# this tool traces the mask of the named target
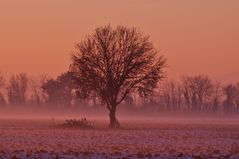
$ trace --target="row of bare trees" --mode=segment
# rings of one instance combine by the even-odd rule
[[[184,76],[178,81],[173,80],[169,81],[165,80],[160,83],[158,91],[156,90],[152,95],[145,98],[135,97],[133,93],[127,96],[121,105],[129,110],[152,110],[162,112],[166,111],[169,112],[189,112],[212,113],[234,113],[239,112],[239,84],[221,84],[217,82],[213,82],[208,76],[202,75],[198,75],[194,76]],[[94,96],[85,100],[77,97],[76,89],[74,86],[74,78],[70,72],[67,72],[60,75],[55,79],[44,76],[41,76],[37,78],[30,77],[25,74],[12,75],[8,81],[0,74],[0,107],[6,106],[11,107],[18,107],[25,106],[53,108],[61,108],[66,109],[70,107],[95,107],[99,108],[100,103],[99,99]]]
[[[45,99],[44,94],[40,88],[40,78],[30,78],[24,73],[19,73],[21,74],[13,75],[7,80],[0,73],[0,106],[7,106],[5,105],[14,106],[21,106],[29,104],[40,105],[44,99]]]
[[[239,112],[239,84],[222,84],[218,82],[213,82],[208,76],[204,75],[196,75],[194,76],[185,76],[178,81],[170,80],[172,81],[164,81],[160,86],[160,91],[156,93],[153,97],[148,97],[152,99],[151,100],[148,105],[151,103],[158,109],[162,111],[180,112],[184,112],[211,113],[226,113]]]
[[[12,75],[9,79],[5,78],[0,73],[0,107],[19,108],[27,106],[37,108],[37,107],[42,108],[42,107],[52,109],[60,108],[60,109],[78,105],[79,106],[83,105],[87,105],[87,100],[81,100],[81,98],[77,98],[75,90],[76,90],[73,86],[74,83],[72,73],[66,72],[56,77],[56,79],[47,76],[31,77],[24,73],[21,73],[16,75]]]

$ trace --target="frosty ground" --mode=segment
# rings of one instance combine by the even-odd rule
[[[147,122],[131,121],[126,120],[122,122],[123,129],[119,130],[111,130],[104,128],[105,122],[98,123],[98,128],[91,130],[67,129],[51,127],[51,121],[43,119],[39,120],[35,119],[0,119],[0,159],[17,158],[21,159],[30,158],[34,159],[38,158],[104,158],[166,158],[164,159],[173,158],[187,159],[196,158],[239,158],[239,125],[238,120],[230,120],[223,122],[226,120],[212,120],[206,122],[200,119],[193,122],[190,118],[182,121],[178,120],[171,121],[163,119],[152,122],[148,121]]]

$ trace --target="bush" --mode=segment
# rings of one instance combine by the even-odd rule
[[[66,120],[65,123],[64,123],[59,126],[66,128],[74,128],[89,129],[93,129],[93,122],[91,121],[86,120],[86,118],[84,118],[77,120],[78,119],[74,119]]]

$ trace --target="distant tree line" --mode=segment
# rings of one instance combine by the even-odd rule
[[[235,84],[222,84],[218,82],[213,82],[208,76],[204,75],[196,75],[194,76],[186,76],[182,77],[180,81],[175,81],[173,80],[169,81],[165,81],[161,84],[161,88],[159,92],[153,97],[151,97],[155,104],[155,108],[162,111],[181,112],[209,113],[218,114],[239,113],[239,83]]]
[[[66,72],[58,76],[54,79],[47,76],[31,77],[24,73],[21,73],[16,75],[12,75],[8,80],[0,73],[0,108],[17,108],[30,107],[52,109],[66,109],[70,107],[87,107],[90,105],[96,104],[93,96],[92,99],[94,103],[90,104],[89,100],[83,100],[77,96],[76,92],[77,88],[74,85],[74,80],[71,72]]]
[[[159,84],[159,88],[149,96],[143,98],[133,94],[128,95],[121,104],[124,109],[136,111],[134,110],[145,112],[145,111],[162,112],[192,112],[199,113],[226,114],[239,113],[239,83],[231,84],[222,84],[218,82],[213,82],[211,78],[205,75],[197,75],[193,76],[184,76],[178,81],[172,80],[168,81],[166,79]],[[90,98],[84,99],[78,97],[77,92],[77,88],[73,82],[77,82],[71,72],[65,72],[54,79],[46,76],[42,76],[35,78],[31,77],[24,73],[13,75],[7,80],[3,75],[0,75],[0,108],[6,107],[10,108],[33,107],[41,109],[42,108],[55,110],[56,109],[61,109],[78,108],[82,109],[93,108],[101,109],[102,108],[100,100],[96,96],[92,95]]]

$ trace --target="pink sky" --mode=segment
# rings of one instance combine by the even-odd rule
[[[104,0],[90,0],[86,1],[72,0],[0,0],[0,70],[5,74],[24,72],[33,75],[47,74],[51,76],[55,76],[60,73],[67,70],[70,63],[70,58],[69,53],[73,49],[75,44],[83,39],[85,35],[91,33],[93,29],[99,26],[110,24],[114,26],[119,25],[136,26],[150,36],[155,45],[168,59],[168,66],[167,73],[170,78],[176,78],[186,74],[207,74],[215,78],[232,73],[239,74],[239,0],[125,0],[120,1]]]

